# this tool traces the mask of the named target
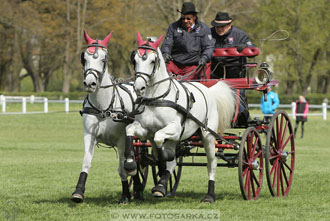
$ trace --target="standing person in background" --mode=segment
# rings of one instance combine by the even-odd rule
[[[301,138],[303,138],[304,134],[304,123],[307,122],[307,114],[309,110],[309,106],[307,101],[303,96],[299,96],[299,100],[296,101],[296,110],[295,108],[296,123],[294,131],[294,137],[296,137],[296,133],[299,125],[299,122],[301,122]]]
[[[261,100],[260,105],[261,111],[262,109],[263,114],[267,115],[274,114],[276,110],[280,103],[280,101],[277,94],[273,91],[272,92],[272,88],[270,86],[267,88],[266,101],[265,100],[265,94],[263,94]],[[270,121],[271,117],[272,116],[265,116],[265,120],[268,122]]]
[[[205,65],[209,66],[211,64],[207,64],[211,59],[214,49],[214,40],[212,37],[209,27],[198,19],[197,13],[195,6],[191,1],[183,3],[181,11],[177,11],[181,13],[181,18],[169,26],[166,36],[161,48],[164,59],[167,64],[167,72],[185,76],[184,80],[192,80],[206,78],[204,70],[205,70]]]

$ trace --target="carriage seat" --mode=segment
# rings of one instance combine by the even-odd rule
[[[246,61],[246,57],[251,58],[259,55],[259,49],[255,47],[247,47],[243,49],[244,50],[238,53],[237,48],[231,47],[233,48],[215,48],[214,50],[212,62],[210,71],[213,72],[218,73],[216,78],[220,77],[221,78],[241,78],[246,76],[247,72],[246,67],[257,67],[257,63],[249,63]],[[222,58],[226,56],[226,59]],[[225,73],[229,71],[229,73]]]
[[[232,56],[239,57],[254,57],[259,55],[259,49],[255,47],[245,47],[242,52],[239,52],[238,53],[237,48],[215,48],[213,53],[213,57],[228,57]]]

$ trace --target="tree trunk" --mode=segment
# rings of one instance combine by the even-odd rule
[[[307,88],[309,87],[311,80],[313,71],[314,71],[315,66],[317,63],[319,57],[321,53],[321,49],[319,48],[315,51],[311,65],[309,71],[306,77],[306,81],[305,79],[302,89],[302,93],[305,97],[307,93]]]
[[[20,90],[20,77],[19,79],[20,72],[23,66],[22,63],[19,51],[19,43],[18,39],[19,33],[15,28],[14,38],[12,46],[12,62],[10,66],[10,74],[11,78],[9,82],[8,80],[7,87],[8,87],[7,91],[16,92]]]
[[[64,93],[68,93],[70,90],[70,85],[72,77],[72,73],[70,69],[70,42],[71,38],[70,23],[70,10],[71,6],[70,4],[70,0],[66,0],[67,13],[66,14],[66,28],[65,39],[66,43],[65,50],[65,54],[63,70],[63,85],[62,90]]]
[[[285,94],[288,95],[293,95],[294,90],[293,90],[295,83],[295,81],[293,81],[287,80],[286,83],[286,89]]]

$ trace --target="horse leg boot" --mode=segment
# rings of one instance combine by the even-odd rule
[[[167,188],[167,184],[168,180],[170,177],[170,172],[166,170],[166,162],[165,157],[166,157],[164,153],[165,152],[164,149],[158,148],[157,149],[158,155],[159,157],[158,162],[159,176],[161,177],[158,183],[155,187],[152,188],[152,192],[153,196],[158,197],[162,197],[166,196]]]
[[[156,186],[152,188],[152,192],[153,196],[158,197],[165,197],[167,193],[167,187],[168,181],[171,175],[169,171],[167,170],[166,170],[161,177],[161,178]]]
[[[121,198],[118,203],[121,204],[125,204],[129,203],[131,196],[129,190],[129,185],[127,179],[126,181],[122,181],[122,194]]]
[[[82,203],[84,200],[85,185],[87,178],[88,174],[85,172],[81,172],[80,174],[76,188],[76,190],[72,193],[71,200],[76,203]]]
[[[127,136],[126,138],[125,155],[126,160],[125,160],[124,164],[124,168],[129,176],[133,176],[136,175],[137,171],[137,165],[135,161],[135,157],[133,147],[133,136]]]
[[[139,176],[139,172],[134,176],[133,177],[133,185],[134,183],[133,190],[133,196],[135,200],[144,200],[144,198],[143,194],[144,188],[140,180]]]
[[[165,161],[173,161],[175,157],[175,155],[172,150],[164,148],[164,147],[160,148],[159,147],[159,152],[161,156],[161,158]]]
[[[215,182],[216,181],[210,180],[209,179],[208,186],[208,192],[206,196],[200,201],[206,203],[211,203],[215,202],[214,186]]]

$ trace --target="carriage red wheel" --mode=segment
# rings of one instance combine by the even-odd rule
[[[168,182],[168,189],[167,187],[168,192],[167,195],[169,196],[173,196],[175,193],[180,181],[182,171],[182,167],[183,157],[181,156],[177,158],[177,165],[170,178]],[[160,177],[159,176],[158,167],[154,165],[152,167],[152,171],[154,183],[154,185],[157,185]]]
[[[142,165],[141,162],[141,158],[144,153],[145,155],[144,151],[148,151],[148,148],[146,147],[134,147],[135,157],[137,165],[137,174],[138,174],[144,191],[147,181],[149,168],[148,169],[148,165]],[[131,190],[131,187],[133,183],[133,177],[131,177],[129,181],[129,187]]]
[[[246,128],[246,130],[242,138],[239,151],[238,167],[238,171],[240,187],[242,195],[245,200],[254,200],[258,198],[260,193],[263,177],[263,153],[260,136],[257,130],[253,127]]]
[[[277,111],[273,116],[269,125],[267,133],[266,144],[265,159],[266,173],[268,185],[270,192],[273,196],[287,196],[291,187],[293,178],[295,158],[295,152],[294,137],[291,123],[289,118],[286,112],[282,111]]]

